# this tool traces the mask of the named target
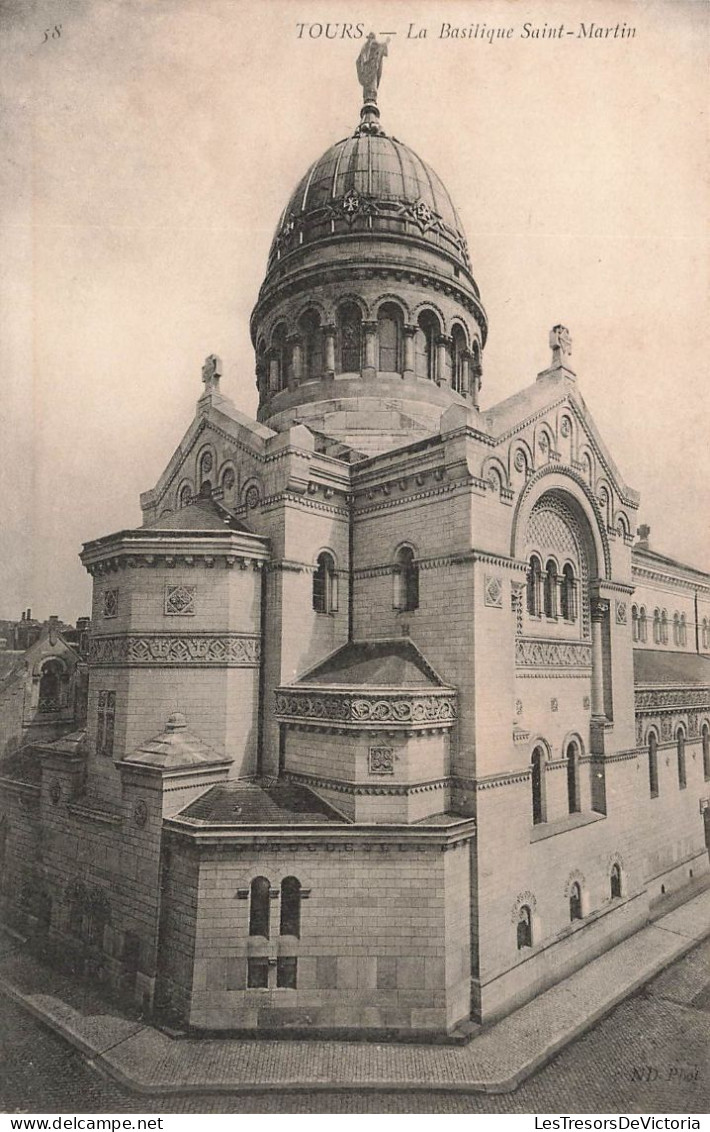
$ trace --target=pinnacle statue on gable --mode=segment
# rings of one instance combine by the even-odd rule
[[[356,60],[356,67],[358,78],[363,90],[363,106],[361,110],[361,120],[355,134],[379,134],[383,132],[379,124],[379,110],[377,106],[377,94],[382,75],[383,59],[388,53],[389,38],[384,42],[378,42],[374,33],[370,32]]]

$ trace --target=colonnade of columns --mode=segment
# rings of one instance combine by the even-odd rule
[[[322,373],[307,373],[303,334],[297,333],[289,335],[276,347],[258,357],[256,368],[257,384],[263,401],[284,389],[294,389],[305,381],[332,378],[342,369],[336,365],[337,349],[337,326],[329,322],[319,328],[322,338],[322,351],[318,354],[322,362]],[[402,328],[401,355],[401,370],[397,370],[405,380],[431,380],[438,385],[449,385],[462,396],[469,398],[477,409],[481,382],[481,367],[478,355],[468,348],[455,352],[452,335],[439,335],[435,338],[430,368],[432,375],[426,378],[416,373],[416,335],[420,328],[417,324],[404,324]],[[374,379],[379,371],[379,325],[377,320],[365,320],[360,324],[362,333],[361,345],[362,361],[360,372],[365,379]]]

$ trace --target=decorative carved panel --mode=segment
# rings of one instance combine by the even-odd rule
[[[371,775],[394,775],[394,749],[390,747],[373,746],[369,748],[368,757],[368,770]]]
[[[516,667],[525,668],[540,668],[569,669],[592,668],[592,650],[589,644],[578,642],[548,641],[534,638],[517,638],[515,642],[515,659]]]
[[[195,615],[195,603],[196,587],[192,585],[167,585],[165,589],[165,603],[164,610],[167,615],[188,616]]]

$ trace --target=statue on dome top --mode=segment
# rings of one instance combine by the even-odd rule
[[[358,79],[363,89],[364,102],[377,104],[377,93],[382,73],[383,59],[388,53],[388,40],[381,43],[377,41],[374,33],[370,32],[358,56],[356,64]]]
[[[568,329],[562,325],[558,324],[551,329],[549,339],[549,345],[552,351],[552,367],[564,365],[572,350],[572,340]]]

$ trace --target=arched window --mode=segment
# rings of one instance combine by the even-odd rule
[[[661,622],[660,611],[657,607],[654,611],[653,620],[653,640],[655,644],[661,644]]]
[[[685,734],[682,728],[679,728],[676,735],[677,747],[677,765],[679,789],[685,789],[687,785],[686,768]]]
[[[418,318],[418,326],[415,337],[415,373],[417,377],[435,381],[437,376],[436,371],[436,340],[440,332],[440,328],[438,320],[432,312],[423,311]]]
[[[639,611],[638,632],[638,639],[640,643],[647,643],[647,615],[645,607],[641,606]]]
[[[316,571],[313,576],[312,603],[314,612],[327,614],[336,611],[338,606],[337,599],[337,578],[334,559],[330,553],[323,551],[318,555]]]
[[[569,898],[569,906],[570,922],[583,919],[582,910],[582,897],[580,883],[574,882],[571,887]]]
[[[190,485],[186,483],[180,489],[178,500],[178,506],[181,508],[185,507],[190,503],[191,497],[191,490]]]
[[[466,378],[466,338],[463,330],[460,326],[455,325],[452,332],[452,384],[455,391],[461,395],[468,393]]]
[[[274,331],[272,338],[270,386],[271,392],[278,392],[286,388],[288,383],[288,351],[286,339],[286,328],[284,324],[279,324]]]
[[[673,616],[673,645],[680,646],[680,620],[678,612],[676,611]]]
[[[211,451],[204,451],[200,457],[198,469],[198,481],[200,494],[203,494],[203,488],[206,483],[211,486],[211,478],[213,467],[213,457]]]
[[[301,337],[302,360],[301,367],[301,380],[306,381],[317,379],[322,375],[324,367],[323,352],[323,338],[318,314],[313,311],[308,311],[300,318],[298,326]]]
[[[648,762],[649,782],[650,796],[653,798],[658,796],[659,792],[658,767],[657,740],[655,733],[651,732],[648,739]]]
[[[679,628],[679,643],[680,647],[687,647],[687,627],[686,616],[683,612],[680,617]]]
[[[527,588],[527,606],[528,614],[533,617],[540,617],[540,598],[542,571],[541,561],[536,555],[532,555],[530,559],[526,580]]]
[[[543,823],[545,819],[545,784],[544,780],[545,770],[545,751],[541,746],[537,746],[533,751],[531,759],[532,816],[534,825]]]
[[[301,885],[297,878],[289,876],[281,882],[280,934],[289,936],[300,937],[301,901]]]
[[[39,686],[38,710],[42,713],[60,712],[66,705],[66,675],[64,667],[60,661],[55,659],[50,659],[42,664]]]
[[[631,615],[632,619],[632,638],[633,642],[639,642],[639,613],[636,605],[632,605]]]
[[[268,396],[268,366],[266,356],[266,345],[262,338],[257,346],[256,357],[256,371],[257,385],[261,399]]]
[[[259,876],[252,880],[250,887],[249,927],[249,935],[269,938],[270,916],[270,884],[267,878]]]
[[[347,373],[360,371],[362,355],[362,319],[360,309],[353,303],[342,304],[337,313],[338,372]]]
[[[527,948],[532,947],[532,918],[530,906],[524,905],[519,910],[517,925],[517,949],[520,950]]]
[[[561,590],[560,594],[561,610],[561,614],[564,620],[569,621],[575,620],[576,616],[576,581],[574,575],[574,570],[571,564],[567,563],[563,569]]]
[[[378,312],[379,372],[392,372],[401,373],[402,365],[402,315],[400,310],[395,304],[385,303]]]
[[[707,723],[703,725],[701,733],[702,741],[702,749],[704,780],[710,780],[710,728]]]
[[[579,749],[576,741],[572,741],[567,745],[566,754],[568,807],[569,813],[575,813],[580,811],[579,782]]]
[[[701,646],[705,652],[710,649],[710,619],[704,618],[702,624],[702,642]]]
[[[550,618],[557,618],[557,597],[558,581],[557,566],[553,559],[549,559],[546,565],[545,577],[544,600],[545,615]]]
[[[621,898],[622,894],[622,880],[621,869],[618,863],[615,863],[612,867],[610,875],[610,895],[611,899]]]
[[[661,644],[667,645],[669,640],[668,633],[668,618],[667,611],[664,609],[661,614]]]
[[[394,582],[394,607],[401,611],[413,611],[419,608],[419,570],[412,548],[406,545],[398,550],[395,561]]]

